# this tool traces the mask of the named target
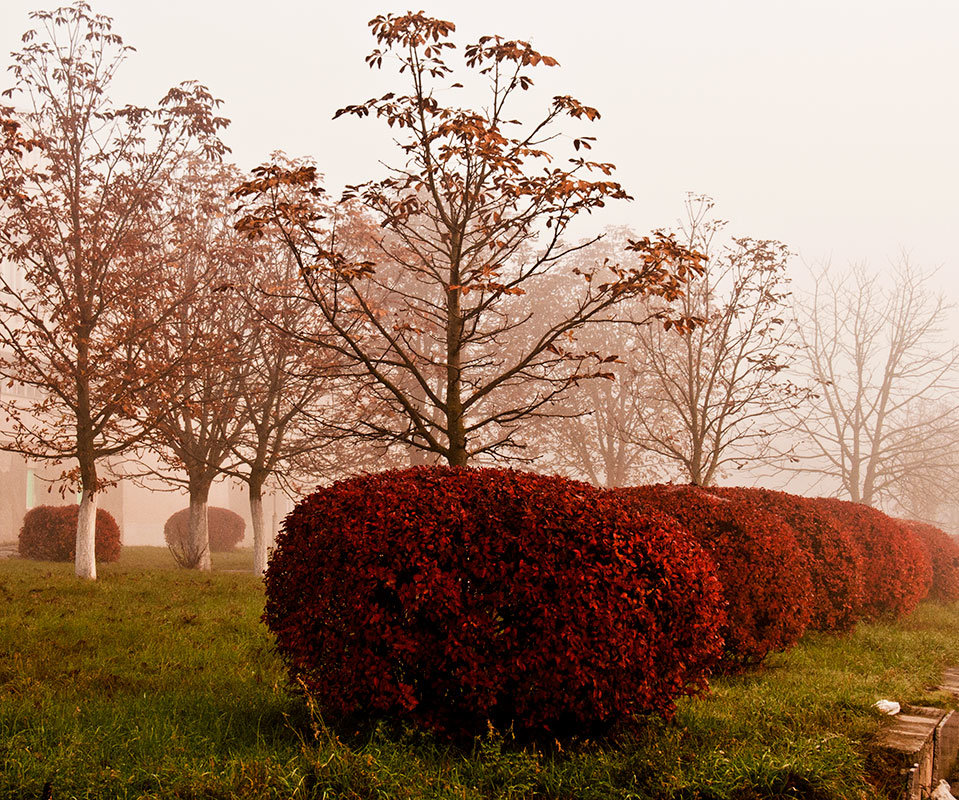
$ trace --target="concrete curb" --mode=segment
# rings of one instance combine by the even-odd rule
[[[941,779],[947,779],[952,773],[959,755],[959,711],[938,708],[905,706],[900,714],[894,717],[877,738],[878,756],[890,777],[891,789],[904,800],[921,800],[928,797]],[[941,682],[937,689],[959,697],[959,668],[950,668],[944,672]]]

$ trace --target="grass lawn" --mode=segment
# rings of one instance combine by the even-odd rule
[[[492,733],[464,752],[413,732],[381,729],[356,741],[334,737],[288,690],[266,628],[259,622],[263,601],[261,582],[251,574],[227,571],[250,568],[250,553],[214,556],[211,575],[180,571],[162,548],[127,548],[118,564],[100,566],[96,584],[76,581],[71,565],[0,559],[0,798],[37,798],[48,780],[55,798],[460,798],[712,798],[882,798],[865,771],[865,752],[882,719],[870,706],[878,698],[943,705],[948,699],[925,689],[946,665],[959,663],[959,608],[926,604],[900,625],[863,625],[844,638],[809,635],[791,651],[771,657],[761,670],[737,677],[715,679],[709,698],[684,701],[672,723],[652,722],[642,735],[614,742],[581,742],[550,753],[516,749],[507,737]]]

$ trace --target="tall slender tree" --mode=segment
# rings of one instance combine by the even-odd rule
[[[105,484],[100,462],[138,443],[156,420],[144,414],[141,399],[175,365],[151,358],[148,343],[163,336],[183,298],[158,244],[163,234],[155,211],[164,182],[187,155],[217,160],[225,149],[217,134],[227,121],[215,115],[216,101],[204,87],[194,82],[177,85],[154,108],[115,105],[108,90],[130,50],[112,29],[112,19],[92,13],[88,4],[79,0],[72,5],[31,14],[38,27],[24,34],[22,49],[13,54],[13,86],[4,93],[14,104],[0,108],[0,211],[0,256],[14,263],[18,279],[1,279],[0,332],[4,347],[0,375],[36,389],[36,401],[5,401],[3,411],[8,421],[2,446],[36,459],[75,463],[64,474],[82,489],[76,544],[76,575],[95,579],[94,524],[98,493]]]
[[[351,436],[357,410],[362,404],[357,392],[362,388],[340,377],[335,359],[300,332],[317,330],[317,309],[304,291],[301,279],[285,248],[276,248],[275,243],[259,240],[257,265],[240,279],[245,282],[237,287],[248,307],[249,323],[245,336],[249,347],[245,368],[238,373],[239,412],[246,425],[234,446],[235,464],[228,471],[247,485],[253,531],[254,572],[260,574],[265,571],[269,538],[263,508],[263,490],[270,479],[304,476],[313,485],[333,471],[348,470],[338,459],[338,445]]]

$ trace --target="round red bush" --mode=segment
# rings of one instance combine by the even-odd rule
[[[832,498],[817,498],[809,501],[833,517],[842,528],[848,532],[858,548],[862,566],[863,596],[861,614],[864,618],[899,617],[910,613],[927,594],[932,582],[932,566],[926,553],[916,535],[902,525],[878,510],[865,505]]]
[[[303,499],[286,518],[265,576],[267,601],[264,616],[294,681],[307,689],[328,719],[355,722],[380,717],[408,720],[450,736],[481,734],[489,723],[532,738],[597,733],[645,714],[671,715],[676,697],[700,692],[721,653],[722,597],[710,560],[699,546],[662,515],[626,509],[613,497],[584,483],[510,470],[420,467],[359,477],[322,488]]]
[[[207,512],[209,544],[211,552],[232,552],[243,539],[245,531],[245,522],[239,514],[224,508],[209,506]],[[189,507],[174,513],[168,518],[164,526],[164,535],[167,545],[182,550],[188,541]]]
[[[36,506],[25,514],[18,541],[19,555],[27,559],[54,561],[74,561],[76,552],[76,539],[79,509],[79,504],[61,506]],[[95,528],[95,559],[99,562],[114,562],[119,558],[122,547],[120,530],[113,516],[102,509],[97,509]]]
[[[655,485],[614,490],[615,494],[631,502],[638,501],[651,504],[675,518],[712,555],[728,606],[728,625],[724,632],[726,644],[725,664],[727,668],[758,663],[771,651],[785,649],[795,643],[805,630],[810,615],[811,593],[810,581],[793,534],[774,516],[756,507],[746,508],[695,486]]]
[[[831,516],[817,509],[816,505],[806,498],[788,493],[758,488],[730,488],[722,487],[708,490],[738,502],[752,502],[781,519],[793,534],[799,547],[812,587],[812,601],[809,628],[823,631],[848,631],[857,621],[862,602],[862,576],[858,548],[850,535],[838,526]]]
[[[959,600],[959,545],[954,538],[941,529],[933,525],[918,521],[908,521],[903,523],[907,527],[915,534],[923,545],[930,560],[932,569],[932,583],[929,593],[930,597],[942,603],[951,603]]]

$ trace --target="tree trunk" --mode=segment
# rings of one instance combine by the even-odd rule
[[[460,305],[460,283],[458,238],[454,234],[452,247],[454,254],[452,261],[450,275],[450,288],[447,292],[447,327],[446,336],[447,358],[445,411],[448,442],[447,461],[452,466],[466,466],[468,459],[464,413],[462,401],[462,350],[463,322]]]
[[[77,386],[78,408],[76,426],[77,454],[81,491],[81,500],[78,516],[75,549],[75,575],[80,579],[96,580],[95,537],[97,502],[97,494],[100,488],[97,474],[94,441],[94,427],[90,412],[90,390],[88,381],[81,380]],[[89,360],[89,351],[82,338],[77,359],[80,374],[85,376]],[[88,338],[88,329],[84,329]]]
[[[97,503],[97,492],[84,486],[82,493],[78,516],[75,557],[75,573],[78,578],[93,580],[97,579],[95,552],[95,534]]]
[[[450,428],[450,436],[448,462],[451,466],[466,466],[468,461],[468,455],[466,447],[466,435],[462,415],[457,416],[451,416],[449,424]]]
[[[208,506],[209,483],[190,488],[190,497],[188,531],[188,545],[191,553],[197,558],[195,568],[202,571],[210,571],[211,567],[207,510]]]
[[[267,565],[267,550],[269,542],[265,525],[262,497],[262,483],[251,478],[248,484],[250,509],[253,533],[253,546],[254,574],[263,576]]]

